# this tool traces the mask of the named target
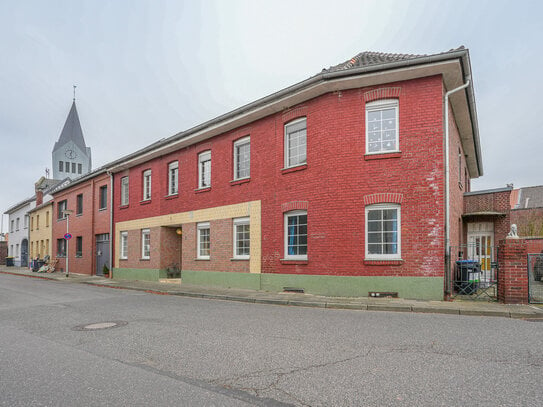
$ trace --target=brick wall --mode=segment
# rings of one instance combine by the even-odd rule
[[[533,253],[531,254],[538,253],[543,253],[543,238],[525,238],[525,239],[527,243],[527,247],[528,253]]]
[[[8,255],[8,242],[6,241],[0,241],[0,265],[6,265],[6,258]]]
[[[527,242],[523,239],[505,239],[500,241],[500,247],[498,253],[499,268],[498,279],[498,301],[509,304],[519,304],[528,302],[528,284],[527,261]]]
[[[365,156],[365,108],[364,93],[380,87],[368,88],[329,93],[201,143],[187,147],[115,175],[115,190],[119,192],[121,176],[130,175],[130,204],[120,208],[120,193],[115,196],[115,222],[119,222],[255,200],[262,202],[262,271],[268,273],[289,273],[343,275],[443,276],[444,226],[442,97],[443,89],[441,77],[436,76],[386,85],[399,88],[400,153],[377,156]],[[365,216],[364,197],[378,193],[401,194],[402,262],[365,262]],[[284,234],[282,206],[293,201],[308,201],[308,264],[294,264],[280,261],[284,256]],[[307,117],[307,165],[284,172],[284,124],[301,116]],[[233,161],[233,142],[247,135],[251,136],[251,178],[247,183],[232,183]],[[189,242],[193,226],[183,225],[183,268],[233,270],[227,266],[231,253],[224,257],[221,264],[210,262],[184,263],[196,245]],[[197,190],[197,153],[211,148],[212,162],[212,187],[204,192]],[[179,161],[179,195],[167,198],[167,165],[174,160]],[[142,203],[142,172],[147,169],[152,169],[152,200]],[[212,235],[212,246],[217,247],[217,237]],[[459,198],[455,196],[455,217]],[[232,233],[230,229],[226,235],[230,240]]]
[[[464,197],[464,213],[489,212],[495,212],[504,213],[504,216],[496,216],[492,217],[484,216],[469,217],[469,222],[494,222],[494,235],[495,243],[505,238],[510,230],[511,219],[510,202],[509,203],[511,190],[504,190],[506,191],[484,193],[472,195],[468,195]],[[466,232],[464,232],[464,242],[467,242]]]
[[[66,231],[67,223],[66,219],[58,219],[58,203],[67,199],[67,209],[74,211],[69,220],[69,232],[73,236],[69,244],[69,273],[95,274],[96,264],[96,235],[110,233],[109,209],[110,205],[110,183],[108,174],[100,174],[95,177],[54,194],[53,216],[52,223],[53,227],[52,246],[52,257],[57,257],[57,240],[62,239]],[[106,209],[100,209],[100,186],[107,186],[107,205]],[[83,211],[81,215],[76,214],[77,195],[83,194]],[[82,254],[79,258],[75,256],[77,236],[82,236]],[[57,269],[66,267],[65,258],[60,257]]]
[[[519,236],[528,237],[543,236],[543,208],[528,208],[524,209],[517,209],[511,210],[511,223],[516,224],[517,226]]]

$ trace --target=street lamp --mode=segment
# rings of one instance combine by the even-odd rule
[[[69,233],[69,217],[73,212],[73,210],[69,210],[65,209],[64,212],[67,222],[67,226],[66,233],[64,237],[66,241],[66,272],[65,276],[69,278],[69,240],[71,239],[71,235]]]

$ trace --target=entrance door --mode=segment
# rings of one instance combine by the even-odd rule
[[[496,281],[496,277],[493,269],[491,266],[495,255],[493,242],[494,238],[493,227],[493,223],[481,223],[477,224],[472,224],[476,227],[468,227],[468,258],[479,262],[481,266],[480,285],[482,287],[487,287],[492,283]],[[492,226],[492,231],[489,231],[490,225]]]
[[[28,267],[28,241],[27,239],[23,239],[21,243],[21,251],[20,255],[21,261],[21,267]]]
[[[109,261],[109,234],[101,234],[96,236],[96,276],[103,276],[103,269],[105,264],[110,270]]]

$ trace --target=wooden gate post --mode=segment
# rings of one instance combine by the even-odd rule
[[[509,238],[500,241],[498,251],[498,298],[499,302],[507,304],[524,304],[528,303],[528,283],[527,260],[527,244],[526,240],[518,238]]]

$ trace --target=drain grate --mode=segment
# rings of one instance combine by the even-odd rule
[[[528,322],[543,322],[543,319],[541,318],[525,318],[524,320]]]
[[[108,329],[114,328],[122,326],[127,325],[127,321],[108,321],[104,322],[99,322],[88,324],[76,326],[77,327],[72,328],[72,330],[79,331],[92,331]]]

